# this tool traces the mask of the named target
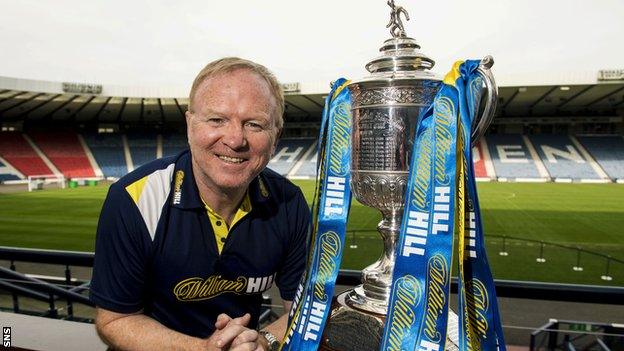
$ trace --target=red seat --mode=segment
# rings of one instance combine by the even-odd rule
[[[29,135],[35,143],[48,158],[66,178],[87,177],[95,177],[95,173],[81,144],[76,133],[68,132],[63,132],[45,133],[38,132],[34,133],[29,133]]]
[[[473,156],[475,175],[475,177],[480,178],[487,178],[488,176],[483,157],[484,157],[483,150],[481,142],[479,142],[475,147],[476,150],[473,150],[474,155]]]
[[[2,132],[0,135],[0,155],[8,162],[12,165],[25,176],[34,175],[48,175],[53,173],[50,169],[38,155],[20,132]]]

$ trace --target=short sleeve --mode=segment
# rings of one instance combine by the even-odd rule
[[[309,208],[305,199],[299,188],[296,188],[296,192],[287,205],[289,227],[290,231],[288,249],[283,265],[276,275],[276,284],[279,289],[282,300],[292,301],[305,268],[306,260],[306,250],[307,238],[310,228],[310,220],[311,216]]]
[[[96,236],[95,255],[90,291],[90,299],[99,307],[119,313],[135,313],[143,308],[142,298],[145,286],[146,272],[151,244],[151,239],[138,209],[126,191],[115,183],[110,187],[100,215]]]

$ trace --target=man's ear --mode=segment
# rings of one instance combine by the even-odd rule
[[[277,145],[277,143],[280,138],[283,131],[283,128],[280,129],[279,128],[276,134],[275,145],[276,147]]]
[[[193,113],[188,110],[185,113],[186,126],[187,138],[187,142],[190,146],[191,138],[191,131],[192,125],[191,120],[193,117]]]
[[[277,149],[278,142],[280,137],[281,137],[282,129],[278,129],[276,133],[275,138],[273,142],[271,154],[271,158],[274,156]]]

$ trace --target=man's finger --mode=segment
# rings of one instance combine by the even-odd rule
[[[236,337],[243,332],[249,329],[242,326],[238,325],[230,322],[226,327],[219,331],[218,330],[219,335],[217,337],[216,343],[219,348],[223,348],[227,349],[227,346],[231,344]]]
[[[219,330],[225,328],[225,327],[232,319],[231,317],[224,313],[221,313],[217,318],[216,322],[215,323],[215,328]]]
[[[231,347],[234,347],[238,345],[250,342],[256,342],[258,338],[258,332],[254,330],[250,329],[244,331],[237,336],[235,338],[232,342]]]
[[[235,324],[243,326],[247,326],[249,323],[251,319],[251,315],[248,313],[246,313],[246,314],[240,317],[236,318],[230,320],[229,323]]]

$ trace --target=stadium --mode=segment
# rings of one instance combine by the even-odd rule
[[[484,221],[487,251],[496,284],[505,335],[510,350],[624,350],[624,116],[624,68],[604,67],[582,74],[582,79],[567,77],[515,81],[501,69],[496,115],[485,135],[473,149],[473,161]],[[94,307],[88,297],[98,217],[110,184],[152,160],[177,154],[188,148],[185,119],[188,104],[188,89],[147,83],[134,85],[109,83],[105,78],[91,80],[67,79],[51,74],[38,79],[0,72],[0,325],[12,334],[13,346],[33,350],[106,349],[93,329]],[[299,81],[284,79],[278,74],[285,96],[284,129],[268,167],[300,186],[310,204],[314,196],[321,117],[329,85],[309,76]],[[344,289],[359,284],[360,271],[380,256],[382,244],[376,229],[380,213],[353,200],[348,223],[345,247],[338,284]],[[382,41],[368,39],[365,60],[355,53],[349,58],[361,67]],[[266,319],[282,313],[275,292],[266,301]]]

